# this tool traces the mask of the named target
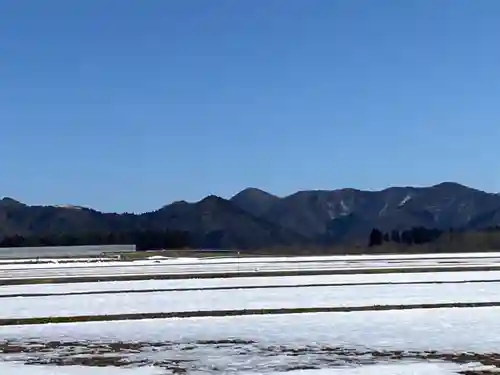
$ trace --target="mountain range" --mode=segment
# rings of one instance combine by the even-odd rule
[[[446,230],[452,228],[464,230],[474,230],[500,225],[500,195],[489,193],[451,182],[447,182],[427,187],[394,187],[379,191],[367,191],[351,189],[301,191],[285,197],[279,197],[255,188],[245,189],[229,199],[211,195],[195,203],[180,201],[165,206],[155,211],[141,214],[128,214],[104,213],[92,209],[75,206],[29,206],[11,198],[3,198],[0,202],[0,238],[16,234],[26,236],[60,233],[64,234],[142,230],[162,231],[167,230],[189,232],[194,246],[216,248],[257,248],[281,246],[330,245],[342,243],[365,243],[370,231],[376,227],[383,231],[402,230],[417,226]]]

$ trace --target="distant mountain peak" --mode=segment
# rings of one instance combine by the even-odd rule
[[[374,227],[386,232],[417,227],[444,229],[455,228],[484,228],[500,225],[500,195],[488,193],[453,182],[443,182],[434,186],[422,187],[394,187],[379,191],[351,189],[301,191],[282,198],[253,187],[246,188],[228,200],[216,195],[210,195],[196,202],[177,201],[151,213],[135,214],[102,213],[89,208],[69,205],[59,206],[29,206],[8,197],[0,199],[0,237],[13,234],[30,235],[43,235],[54,232],[71,234],[83,231],[91,233],[142,230],[178,230],[187,232],[192,236],[194,247],[260,248],[298,244],[326,245],[365,240]]]
[[[261,189],[253,187],[248,187],[234,195],[231,199],[237,199],[237,197],[242,196],[265,196],[269,197],[278,198],[278,197]]]
[[[181,205],[190,204],[185,200],[180,200],[176,201],[174,201],[174,202],[170,204],[172,205]]]
[[[223,198],[219,196],[214,194],[211,194],[207,196],[200,201],[201,202],[206,201],[210,201],[223,200]]]
[[[4,197],[0,200],[0,204],[5,205],[16,205],[25,206],[25,204],[10,197]]]
[[[451,192],[449,193],[468,192],[478,192],[487,194],[491,194],[479,189],[473,188],[459,183],[446,181],[430,187],[437,190],[445,190]]]
[[[227,200],[219,196],[212,194],[210,195],[209,195],[198,202],[196,204],[204,205],[207,204],[218,204],[227,202]]]
[[[230,200],[233,204],[255,216],[261,216],[268,211],[276,202],[280,201],[280,198],[267,192],[257,188],[250,187],[243,190],[237,194],[233,196]]]
[[[434,188],[451,188],[470,189],[477,190],[472,188],[471,188],[462,184],[450,181],[446,181],[439,183],[432,186],[430,187]]]

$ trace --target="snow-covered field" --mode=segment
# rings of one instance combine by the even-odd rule
[[[48,258],[26,259],[0,259],[0,266],[11,265],[18,265],[39,264],[50,263],[54,264],[63,263],[91,263],[116,261],[118,257],[96,257],[92,258]]]
[[[237,277],[222,279],[151,280],[55,284],[0,285],[0,374],[55,375],[106,374],[131,375],[190,374],[264,374],[299,373],[307,375],[340,374],[458,374],[465,371],[493,370],[484,366],[500,366],[500,313],[500,307],[415,309],[407,310],[348,312],[190,318],[23,325],[5,326],[7,318],[33,318],[87,315],[96,316],[131,313],[239,310],[243,309],[432,304],[469,302],[500,302],[500,271],[457,271],[453,272],[329,275],[315,276]],[[132,267],[136,272],[160,266],[174,272],[182,272],[191,267],[232,270],[236,268],[258,266],[306,269],[320,265],[357,270],[367,267],[394,267],[393,261],[401,267],[434,267],[444,261],[452,265],[494,264],[500,261],[500,254],[481,254],[476,258],[461,255],[455,257],[448,255],[441,257],[411,257],[377,258],[343,257],[277,260],[260,258],[239,263],[232,260],[176,260],[150,260],[125,266],[116,262],[74,265],[0,264],[0,277],[8,277],[9,272],[26,272],[35,277],[49,270],[57,275],[71,270],[77,276],[82,273],[107,274],[110,270]]]
[[[440,268],[447,267],[451,270],[468,267],[472,270],[476,267],[488,267],[500,269],[500,253],[480,253],[476,255],[466,254],[445,254],[418,256],[414,255],[354,256],[311,257],[249,258],[216,258],[212,259],[198,258],[164,259],[154,259],[124,262],[117,261],[60,263],[56,262],[39,264],[0,264],[0,279],[52,278],[93,276],[136,275],[167,275],[219,273],[236,274],[242,272],[276,272],[291,271],[295,272],[306,271],[347,271],[352,272],[370,269],[395,269]]]
[[[445,363],[419,363],[410,362],[401,364],[375,365],[368,365],[354,368],[350,367],[341,367],[322,370],[318,369],[295,370],[283,372],[270,372],[269,375],[280,375],[284,374],[295,375],[387,375],[451,375],[467,369],[479,371],[487,368],[483,366],[460,365]],[[20,368],[21,366],[3,362],[5,363],[0,363],[0,370],[2,374],[9,374],[18,372],[22,370],[24,375],[163,375],[173,373],[171,372],[166,372],[153,366],[138,367],[131,369],[127,368],[93,367],[75,366],[60,368],[55,368],[52,366],[24,366]],[[240,372],[241,375],[255,375],[255,373],[250,371]]]
[[[5,327],[0,330],[0,342],[9,343],[12,350],[3,356],[5,360],[13,360],[31,363],[80,364],[82,358],[95,358],[101,352],[101,361],[108,359],[111,363],[154,365],[170,369],[179,366],[196,373],[269,373],[300,369],[317,369],[347,367],[354,368],[378,364],[390,365],[408,361],[427,364],[431,361],[448,364],[446,371],[456,367],[462,358],[469,358],[468,366],[477,366],[480,358],[495,358],[490,354],[498,350],[500,324],[498,307],[477,309],[440,309],[433,311],[416,310],[404,311],[304,314],[293,314],[281,316],[258,316],[154,320],[45,325],[18,327]],[[29,349],[24,352],[15,351],[21,344]],[[120,352],[113,351],[112,343],[123,348]],[[423,375],[427,372],[415,372]]]
[[[203,342],[209,345],[226,340],[240,341],[243,347],[257,341],[259,346],[283,345],[292,348],[321,347],[361,349],[368,348],[380,350],[427,351],[434,350],[442,352],[480,352],[489,353],[498,350],[500,326],[500,307],[423,310],[419,309],[400,311],[331,313],[294,314],[282,315],[212,317],[177,319],[154,319],[129,322],[125,321],[76,323],[2,327],[0,331],[0,340],[18,341],[22,340],[115,342],[130,343],[176,343],[180,345],[199,344]]]
[[[414,283],[433,283],[454,282],[458,284],[469,281],[473,282],[482,281],[500,281],[500,271],[479,272],[464,271],[458,272],[422,273],[360,274],[312,276],[241,277],[227,278],[203,279],[159,280],[146,280],[74,283],[62,284],[12,285],[0,287],[0,297],[6,295],[33,294],[60,294],[94,292],[168,290],[228,288],[296,286],[319,285],[343,286],[365,284]]]
[[[189,291],[157,292],[59,296],[39,297],[23,297],[3,298],[0,307],[0,319],[59,316],[112,315],[116,314],[230,310],[261,309],[374,306],[379,305],[407,305],[449,303],[500,302],[500,282],[487,282],[470,284],[382,285],[329,287],[298,287],[287,289],[276,288],[260,289],[211,290]]]

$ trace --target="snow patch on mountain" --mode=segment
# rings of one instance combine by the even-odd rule
[[[412,196],[411,195],[407,195],[399,204],[398,207],[402,207],[403,206],[407,203],[412,199]]]
[[[385,215],[387,211],[388,207],[388,203],[386,203],[383,208],[379,211],[379,217]]]
[[[345,200],[341,200],[340,203],[340,204],[342,211],[340,214],[341,216],[345,216],[350,214],[350,209],[344,201]]]
[[[51,207],[62,208],[76,210],[81,210],[84,208],[80,206],[68,205],[55,205]]]

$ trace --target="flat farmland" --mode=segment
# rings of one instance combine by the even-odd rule
[[[191,277],[204,278],[214,278],[270,276],[317,275],[344,274],[388,273],[415,273],[453,271],[500,271],[500,255],[496,253],[480,253],[476,254],[431,254],[419,256],[412,255],[372,256],[297,257],[255,258],[215,258],[211,259],[201,258],[161,258],[133,261],[106,261],[96,262],[92,260],[66,263],[55,262],[47,263],[0,263],[0,283],[7,284],[25,283],[32,278],[41,283],[48,281],[52,283],[61,282],[131,280],[138,280],[146,278],[167,279],[183,279]]]
[[[299,372],[314,375],[325,373],[360,374],[492,374],[500,370],[500,254],[495,253],[412,256],[338,256],[332,257],[177,259],[158,258],[126,262],[94,261],[27,263],[6,262],[0,265],[0,373],[21,372],[28,375],[71,374],[275,374]]]

